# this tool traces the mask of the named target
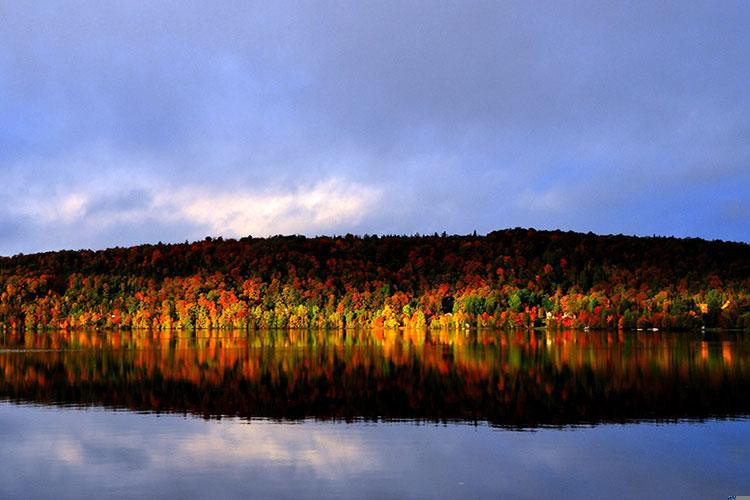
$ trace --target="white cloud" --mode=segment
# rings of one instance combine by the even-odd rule
[[[71,221],[83,216],[86,210],[86,206],[88,202],[88,198],[86,195],[77,193],[65,197],[60,204],[60,215],[63,220]]]
[[[0,202],[4,207],[4,219],[19,221],[20,230],[17,242],[7,233],[0,254],[70,248],[101,248],[116,245],[132,245],[146,242],[200,239],[207,235],[233,237],[284,234],[314,234],[355,232],[375,214],[378,203],[383,201],[384,189],[335,173],[312,179],[308,176],[289,177],[268,175],[268,181],[260,183],[236,176],[222,176],[218,169],[209,182],[202,183],[194,178],[178,179],[167,160],[159,157],[130,154],[98,143],[51,158],[24,158],[0,173],[0,183],[8,188],[0,191]],[[337,165],[337,159],[328,162]]]
[[[310,233],[341,230],[340,228],[353,227],[372,209],[381,196],[380,190],[356,183],[334,178],[309,186],[304,186],[289,190],[279,189],[256,192],[249,190],[237,190],[227,193],[218,193],[198,187],[185,187],[175,193],[163,192],[155,197],[155,207],[165,211],[168,217],[182,219],[207,228],[211,233],[229,236]]]
[[[34,196],[25,196],[20,198],[8,208],[8,211],[14,214],[30,217],[38,223],[73,223],[79,221],[86,215],[87,207],[90,201],[90,196],[80,192],[74,192],[62,195]]]
[[[191,234],[185,234],[183,238],[201,238],[206,235],[237,237],[249,235],[264,236],[279,234],[318,234],[335,232],[354,231],[358,224],[373,211],[383,195],[380,189],[340,178],[331,178],[313,184],[272,188],[259,187],[255,189],[246,187],[227,188],[190,185],[175,188],[153,178],[136,181],[130,179],[120,180],[116,175],[96,179],[88,187],[75,182],[68,186],[54,186],[46,190],[17,196],[9,206],[9,215],[24,218],[36,226],[67,233],[74,229],[76,235],[83,230],[89,239],[104,231],[137,232],[136,228],[145,221],[166,226],[193,228]],[[133,244],[143,242],[136,239]]]

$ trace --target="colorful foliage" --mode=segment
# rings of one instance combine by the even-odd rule
[[[243,238],[239,240],[210,239],[194,243],[145,245],[96,251],[64,251],[0,258],[0,323],[7,329],[64,329],[94,327],[129,329],[192,329],[317,328],[346,329],[360,327],[462,329],[474,327],[517,328],[645,328],[678,329],[702,327],[750,328],[750,244],[691,239],[643,238],[515,229],[490,233],[486,236],[376,236]]]

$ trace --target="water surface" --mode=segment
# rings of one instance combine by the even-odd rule
[[[210,497],[432,498],[567,497],[721,498],[750,491],[750,339],[739,333],[673,334],[502,332],[423,333],[387,332],[203,332],[176,335],[138,332],[0,333],[0,382],[1,496],[50,498],[100,494],[111,496]]]

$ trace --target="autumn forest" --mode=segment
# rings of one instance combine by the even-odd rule
[[[167,330],[220,329],[321,329],[338,330],[362,328],[449,329],[484,328],[517,329],[544,327],[551,329],[688,329],[720,327],[750,329],[750,244],[656,237],[602,236],[569,232],[514,229],[493,232],[485,236],[472,235],[303,237],[295,236],[232,239],[210,238],[195,243],[144,245],[95,251],[62,251],[0,258],[0,322],[5,330],[30,330],[96,328]]]

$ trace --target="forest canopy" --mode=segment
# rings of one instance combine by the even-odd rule
[[[457,328],[480,327],[513,328],[649,328],[676,329],[714,327],[750,329],[750,244],[660,237],[611,236],[518,228],[481,235],[352,236],[329,237],[279,236],[267,238],[213,239],[181,244],[152,244],[103,250],[60,251],[0,258],[0,323],[5,328],[34,330],[107,327],[127,329],[280,328]]]

